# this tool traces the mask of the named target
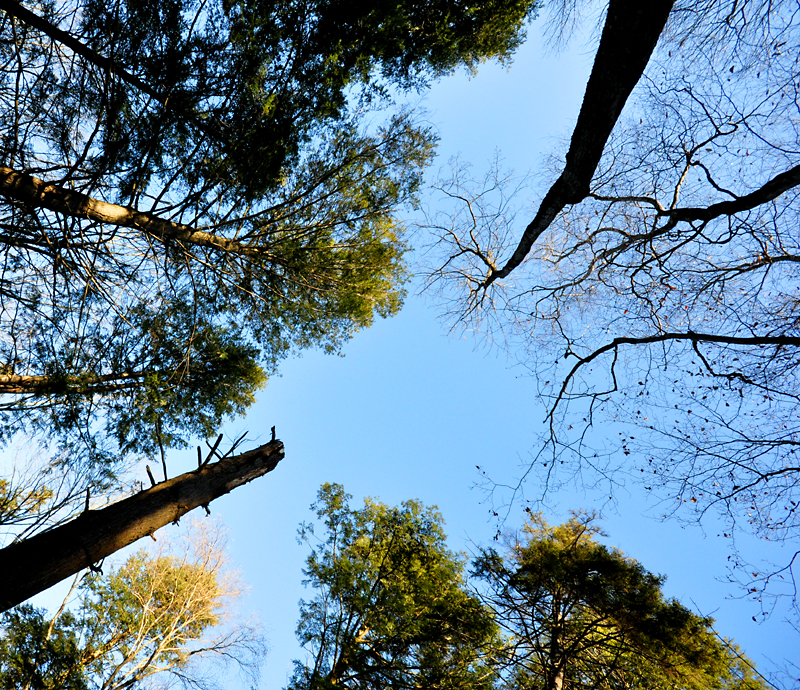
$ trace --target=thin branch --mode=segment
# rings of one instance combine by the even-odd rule
[[[112,73],[162,104],[166,104],[168,97],[157,91],[129,72],[112,60],[101,55],[73,37],[68,33],[56,27],[46,20],[30,11],[14,0],[0,0],[0,8],[10,15],[15,16],[26,24],[39,30],[55,41],[64,45],[82,57],[103,70]]]
[[[616,351],[620,345],[638,345],[672,341],[709,342],[732,345],[755,345],[800,346],[800,336],[760,336],[744,337],[697,333],[692,331],[682,332],[663,333],[650,336],[638,337],[617,337],[610,342],[595,350],[585,357],[580,358],[564,379],[560,390],[548,416],[552,418],[554,412],[563,398],[570,383],[579,369],[609,351]]]

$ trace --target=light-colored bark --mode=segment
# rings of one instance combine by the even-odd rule
[[[146,374],[143,372],[121,373],[102,375],[91,375],[83,378],[69,377],[58,379],[45,375],[26,375],[4,374],[0,375],[0,395],[11,394],[26,394],[46,392],[58,386],[68,393],[106,393],[124,389],[137,385]]]
[[[92,566],[120,549],[174,521],[195,508],[202,506],[244,484],[273,470],[285,455],[282,441],[274,440],[253,450],[220,460],[156,485],[133,496],[98,510],[88,510],[70,522],[0,550],[0,610],[6,610],[85,568]]]
[[[163,243],[171,241],[214,249],[258,259],[269,258],[269,254],[262,248],[241,243],[235,240],[167,220],[152,214],[141,212],[135,209],[103,201],[78,192],[63,188],[33,176],[4,166],[0,166],[0,195],[18,201],[31,208],[43,208],[67,216],[138,229]]]

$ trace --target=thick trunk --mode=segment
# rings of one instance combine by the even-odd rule
[[[257,259],[270,259],[270,255],[262,248],[245,244],[214,234],[169,221],[154,215],[90,197],[82,193],[63,188],[22,172],[0,165],[0,195],[16,200],[30,208],[43,208],[62,215],[137,229],[162,242],[176,242],[210,248]]]
[[[490,273],[484,284],[487,288],[494,280],[505,278],[523,261],[538,238],[567,205],[580,203],[589,193],[591,181],[608,139],[631,92],[643,73],[671,11],[674,0],[611,0],[596,57],[567,155],[564,170],[545,196],[533,220],[525,230],[517,248],[503,268]]]
[[[220,460],[156,485],[131,497],[101,509],[87,511],[68,523],[0,550],[0,610],[6,610],[68,577],[100,561],[118,550],[176,520],[192,509],[203,506],[237,487],[273,470],[284,456],[284,447],[280,441],[275,440],[254,450]]]

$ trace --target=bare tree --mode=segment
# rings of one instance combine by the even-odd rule
[[[612,0],[581,112],[563,165],[553,159],[554,184],[544,193],[532,220],[522,231],[503,222],[515,214],[506,177],[498,168],[477,183],[463,167],[441,185],[452,211],[432,222],[442,258],[430,273],[431,287],[438,289],[453,319],[500,335],[530,369],[548,406],[546,431],[530,466],[551,488],[576,478],[613,484],[634,477],[667,504],[664,514],[694,520],[712,510],[728,521],[727,535],[741,527],[769,540],[795,540],[799,535],[800,469],[796,454],[800,441],[798,297],[798,202],[800,155],[797,47],[800,43],[800,17],[797,2],[677,2],[672,9],[648,64],[614,126],[602,131],[591,118],[605,103],[592,84],[604,64],[604,44],[623,4]],[[771,578],[779,592],[779,576],[793,582],[793,560],[784,571],[747,569],[748,590],[761,594]],[[594,151],[593,164],[576,164],[576,145]]]

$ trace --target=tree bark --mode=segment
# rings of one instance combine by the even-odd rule
[[[88,510],[70,522],[0,550],[0,611],[9,609],[66,578],[98,562],[122,548],[174,521],[193,509],[202,506],[244,484],[273,470],[285,455],[282,441],[274,440],[259,448],[209,464],[154,486],[133,496],[98,510]]]
[[[143,378],[149,373],[159,372],[121,372],[116,374],[97,375],[91,374],[83,377],[71,376],[61,378],[45,375],[30,375],[0,374],[0,395],[20,394],[49,394],[53,393],[90,395],[116,392],[140,385]]]
[[[260,247],[243,244],[237,241],[161,218],[152,214],[93,198],[79,192],[63,188],[30,175],[0,165],[0,195],[16,200],[31,208],[43,208],[67,216],[141,230],[151,237],[164,243],[173,241],[215,249],[256,259],[270,259],[270,254]]]
[[[538,238],[567,205],[580,203],[589,193],[591,181],[608,139],[631,92],[643,73],[671,11],[674,0],[611,0],[595,60],[566,158],[564,170],[545,196],[533,220],[526,228],[515,251],[503,267],[490,272],[484,283],[485,288],[496,280],[507,277],[523,261]]]
[[[552,602],[552,626],[550,632],[549,657],[547,661],[547,669],[545,677],[545,690],[562,690],[565,673],[566,662],[563,649],[562,630],[563,618],[561,610],[561,597],[555,592]]]
[[[704,208],[678,208],[663,212],[658,215],[666,216],[676,222],[709,221],[724,215],[728,216],[747,211],[774,200],[786,192],[800,185],[800,164],[784,172],[777,175],[755,191],[735,199],[716,203]]]

